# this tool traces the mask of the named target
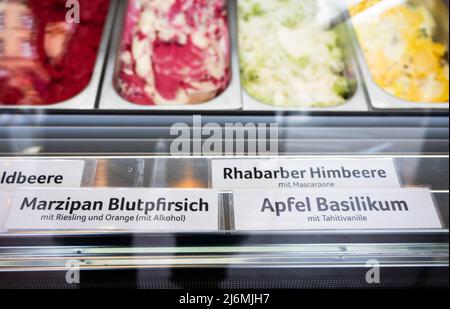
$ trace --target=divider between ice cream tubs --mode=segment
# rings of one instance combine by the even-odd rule
[[[104,63],[107,52],[112,27],[116,13],[117,5],[119,1],[114,0],[110,0],[109,5],[97,51],[94,67],[92,69],[90,80],[86,87],[80,92],[71,98],[67,100],[51,104],[44,102],[41,104],[8,104],[0,102],[0,109],[19,109],[24,110],[28,109],[65,110],[92,110],[96,107],[98,91],[100,87]],[[78,64],[76,58],[73,62],[75,67]],[[5,33],[6,37],[11,37],[11,36]]]
[[[127,100],[119,94],[116,88],[116,83],[120,67],[121,44],[124,31],[125,20],[127,13],[128,1],[121,1],[118,10],[118,18],[113,31],[113,37],[105,74],[101,95],[99,107],[102,110],[195,110],[199,111],[214,110],[239,110],[242,106],[241,99],[239,71],[236,46],[236,37],[234,29],[235,14],[233,5],[233,1],[227,1],[228,21],[228,30],[230,38],[230,47],[231,79],[226,90],[213,99],[203,103],[183,105],[170,104],[166,105],[150,105],[134,103]]]

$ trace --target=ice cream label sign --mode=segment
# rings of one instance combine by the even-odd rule
[[[218,196],[217,191],[199,190],[168,190],[134,189],[65,189],[61,190],[47,189],[21,189],[10,194],[7,198],[7,205],[9,213],[5,229],[60,230],[131,230],[154,231],[217,231],[219,227]]]
[[[334,191],[322,190],[302,191],[298,190],[272,191],[235,191],[234,198],[235,230],[355,230],[378,229],[442,229],[442,224],[430,192],[426,189],[382,189],[374,190],[365,189],[357,190],[339,189]]]
[[[212,173],[212,184],[214,189],[226,190],[241,189],[322,189],[345,188],[397,188],[401,186],[394,161],[390,159],[318,159],[314,160],[288,159],[267,159],[251,160],[243,159],[241,160],[213,160],[211,165]]]
[[[42,160],[0,160],[0,189],[20,187],[80,187],[82,180],[85,162],[80,160],[54,160],[50,161]]]

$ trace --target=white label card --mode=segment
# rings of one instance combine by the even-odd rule
[[[7,231],[4,229],[8,216],[9,208],[7,207],[8,201],[8,193],[0,190],[0,233],[5,232]]]
[[[293,159],[263,159],[251,160],[244,159],[240,160],[212,160],[212,188],[222,190],[247,189],[322,189],[345,188],[397,188],[401,186],[393,159],[317,159],[313,160]]]
[[[304,191],[300,190],[270,191],[235,191],[234,200],[235,230],[269,231],[274,230],[317,230],[390,229],[439,229],[443,227],[432,197],[430,191],[426,189],[366,190],[362,189],[356,190],[340,189],[331,191],[327,190]]]
[[[5,229],[50,230],[123,230],[167,231],[217,231],[219,227],[218,204],[218,192],[209,190],[163,190],[141,189],[63,189],[59,190],[41,189],[24,189],[13,192],[8,202],[10,211]]]
[[[80,187],[82,180],[84,170],[85,162],[80,160],[79,161],[71,160],[0,160],[0,189],[23,187]]]

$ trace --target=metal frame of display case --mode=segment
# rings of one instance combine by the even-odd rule
[[[446,226],[443,230],[401,231],[337,231],[245,232],[233,231],[230,211],[226,212],[225,230],[215,233],[171,233],[81,232],[77,231],[60,233],[20,231],[0,236],[0,281],[2,287],[38,287],[48,287],[55,286],[68,288],[121,286],[126,287],[189,287],[255,287],[371,287],[362,279],[367,270],[366,261],[375,259],[380,262],[386,277],[381,287],[448,287],[448,168],[448,157],[445,153],[445,134],[439,132],[437,140],[444,144],[437,149],[434,145],[424,149],[425,154],[417,155],[410,153],[396,154],[372,151],[368,154],[329,154],[315,155],[299,152],[295,155],[281,152],[276,158],[351,158],[386,157],[395,159],[403,186],[430,186]],[[96,177],[91,176],[82,186],[91,187],[113,187],[164,188],[170,181],[170,177],[161,179],[150,179],[152,174],[164,175],[163,167],[178,163],[176,171],[182,172],[183,166],[194,165],[200,172],[197,176],[206,189],[209,183],[208,162],[211,158],[199,157],[174,158],[155,153],[151,155],[92,156],[93,151],[85,151],[86,155],[79,157],[46,152],[41,158],[34,154],[25,158],[44,159],[84,159],[90,168],[107,177],[107,183],[96,184]],[[80,260],[84,284],[72,286],[63,281],[65,261],[69,260]],[[302,139],[282,139],[281,143],[298,143]],[[74,144],[85,144],[84,140],[74,139]],[[12,154],[6,154],[4,158],[18,159]],[[30,276],[40,281],[21,280]],[[197,281],[189,280],[195,274]],[[158,163],[163,169],[156,171]],[[382,139],[377,142],[382,144],[387,142]],[[90,129],[80,126],[81,131]]]
[[[233,113],[179,113],[139,115],[127,114],[110,114],[102,112],[91,112],[87,114],[10,114],[3,111],[0,117],[0,155],[4,156],[14,154],[22,156],[27,155],[81,155],[86,156],[105,155],[137,155],[148,156],[169,155],[169,146],[174,137],[170,135],[170,128],[176,123],[184,123],[192,127],[193,115],[202,115],[202,125],[212,122],[223,126],[227,123],[253,124],[266,123],[277,123],[279,127],[279,155],[286,155],[382,155],[448,155],[448,113],[444,116],[425,116],[381,113],[329,115],[325,114],[279,113],[249,113],[245,112]]]

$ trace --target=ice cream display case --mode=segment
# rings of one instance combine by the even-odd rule
[[[0,0],[0,288],[61,288],[106,287],[171,288],[357,288],[448,287],[449,167],[449,85],[448,1],[440,0],[169,0],[120,0],[70,1]],[[81,281],[67,277],[67,273],[81,273]],[[380,269],[380,277],[368,277],[368,272]]]

